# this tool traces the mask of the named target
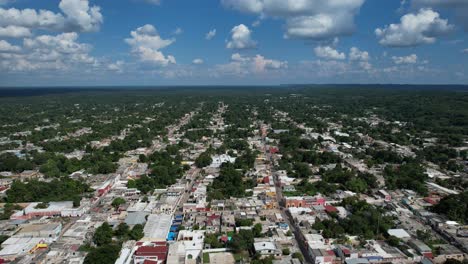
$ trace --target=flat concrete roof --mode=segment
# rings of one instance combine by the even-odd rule
[[[147,222],[144,228],[144,232],[145,236],[144,236],[143,240],[154,241],[165,241],[167,237],[168,232],[169,232],[172,221],[172,216],[167,214],[149,214]]]

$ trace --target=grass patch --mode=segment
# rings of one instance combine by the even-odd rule
[[[209,253],[205,252],[204,254],[203,252],[203,263],[210,263],[210,260]]]

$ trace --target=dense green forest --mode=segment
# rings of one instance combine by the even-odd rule
[[[111,89],[107,90],[77,89],[62,89],[24,90],[15,94],[9,90],[4,91],[0,113],[0,136],[34,144],[55,155],[39,162],[33,158],[34,153],[26,153],[26,160],[16,161],[9,155],[0,155],[0,170],[22,171],[46,164],[42,170],[52,177],[66,174],[77,168],[84,168],[93,173],[107,173],[116,169],[110,163],[115,161],[124,151],[147,146],[155,136],[165,136],[164,127],[203,103],[200,110],[190,123],[184,126],[185,137],[193,141],[210,135],[211,131],[204,129],[210,117],[221,101],[230,106],[223,117],[229,125],[224,132],[226,141],[224,147],[236,149],[243,147],[234,140],[252,135],[252,110],[257,110],[257,117],[272,124],[273,128],[288,128],[291,132],[279,135],[281,151],[287,154],[283,166],[291,162],[308,162],[316,165],[340,162],[339,158],[327,153],[320,154],[315,151],[320,140],[303,139],[299,137],[302,132],[287,122],[279,122],[273,115],[273,109],[287,112],[294,121],[303,123],[319,132],[326,128],[325,120],[336,121],[374,138],[400,144],[412,143],[418,145],[422,143],[421,136],[438,138],[437,146],[424,148],[420,156],[453,171],[461,168],[451,160],[458,155],[452,148],[461,145],[468,132],[467,94],[465,87],[383,86],[293,86],[289,87],[211,87],[195,89],[180,87],[153,89]],[[369,149],[367,153],[368,164],[387,162],[399,163],[403,160],[390,151]],[[89,146],[89,142],[119,135],[125,128],[131,131],[124,139],[112,141],[110,145],[98,151]],[[85,161],[79,162],[71,160],[64,165],[59,153],[68,153],[80,149],[86,149]],[[390,122],[372,126],[358,118],[376,115]],[[85,126],[92,132],[74,137],[69,135]],[[407,124],[395,132],[394,120]],[[337,139],[352,142],[356,139],[337,137]],[[14,134],[20,131],[30,131],[30,134]],[[23,94],[36,96],[14,96]],[[48,104],[41,104],[45,99]]]
[[[246,189],[254,187],[254,182],[250,179],[245,181],[241,172],[235,168],[235,164],[226,163],[222,165],[219,177],[218,176],[210,187],[208,191],[208,199],[223,199],[233,197],[242,197],[248,195],[245,191]]]
[[[232,164],[223,164],[220,175],[209,188],[209,199],[246,196],[245,191],[255,186],[253,179],[244,176],[253,169],[258,152],[252,150],[246,139],[258,133],[260,123],[269,124],[268,139],[277,144],[282,157],[275,169],[287,171],[287,175],[298,179],[295,195],[333,194],[337,190],[347,190],[360,193],[369,193],[378,186],[375,175],[348,168],[347,155],[363,161],[369,169],[381,169],[387,189],[411,189],[424,196],[429,192],[425,183],[428,179],[425,169],[429,163],[452,175],[465,173],[467,151],[459,147],[466,146],[468,131],[468,88],[460,86],[384,86],[298,85],[278,87],[180,87],[101,89],[27,89],[19,91],[0,90],[0,171],[20,173],[26,170],[39,170],[48,181],[14,182],[7,194],[6,202],[37,201],[44,202],[65,199],[77,200],[90,190],[85,184],[68,178],[73,172],[83,171],[92,175],[114,173],[118,168],[117,162],[129,151],[153,145],[153,139],[165,143],[169,142],[167,128],[190,112],[195,113],[191,120],[181,127],[182,141],[148,155],[140,155],[139,161],[148,164],[148,173],[138,179],[129,181],[128,186],[137,188],[144,193],[173,184],[181,177],[188,166],[183,166],[180,150],[186,148],[188,143],[198,142],[209,137],[221,139],[222,145],[208,150],[193,161],[201,169],[209,165],[214,154],[228,154],[237,160]],[[460,190],[467,187],[466,178],[454,177],[450,179],[435,179],[436,184]],[[222,115],[225,123],[221,131],[206,129],[212,125],[211,118],[221,105],[227,106]],[[459,219],[462,209],[454,208],[450,212],[451,217]],[[332,136],[334,140],[312,135],[325,132]],[[407,146],[411,156],[399,152],[400,146]],[[442,203],[455,204],[452,197]],[[350,146],[344,149],[343,142]],[[309,181],[313,177],[318,181]]]
[[[446,215],[450,220],[457,221],[463,224],[468,224],[468,191],[465,191],[457,195],[451,195],[444,198],[434,207],[434,211],[441,214]]]
[[[7,193],[6,201],[10,203],[27,202],[39,202],[62,201],[73,201],[79,205],[80,196],[87,192],[92,192],[93,190],[86,184],[82,181],[75,180],[67,178],[63,178],[61,179],[55,179],[49,182],[34,180],[25,183],[18,181],[14,181]]]
[[[467,225],[468,213],[467,147],[468,137],[468,87],[456,86],[317,85],[292,85],[276,87],[159,87],[106,89],[52,88],[12,90],[0,89],[0,169],[6,195],[2,198],[5,203],[0,219],[5,220],[21,208],[18,203],[39,201],[38,208],[45,208],[51,201],[71,201],[79,207],[81,199],[96,194],[92,188],[102,179],[121,178],[128,188],[137,188],[142,194],[141,202],[153,201],[154,190],[167,188],[176,183],[194,188],[201,184],[207,184],[206,207],[214,201],[235,198],[258,199],[270,202],[269,192],[258,193],[255,187],[272,180],[278,183],[277,174],[287,176],[279,196],[312,196],[320,194],[347,210],[346,218],[334,212],[318,216],[312,226],[303,223],[305,229],[342,244],[350,243],[346,235],[356,236],[362,245],[369,239],[386,240],[389,245],[402,248],[404,241],[386,234],[388,229],[400,226],[389,205],[380,199],[370,204],[378,189],[394,190],[409,189],[420,195],[415,200],[433,193],[432,182],[461,193],[443,197],[436,206],[423,208]],[[233,232],[206,233],[205,242],[213,248],[229,247],[237,260],[258,264],[272,264],[274,257],[260,257],[253,248],[254,239],[272,237],[279,231],[263,226],[267,217],[261,215],[260,220],[240,217],[235,213]],[[115,263],[124,241],[139,240],[144,236],[143,225],[128,226],[125,222],[113,227],[107,221],[97,228],[93,236],[79,250],[88,252],[83,263]],[[112,197],[107,206],[113,213],[132,204],[133,197]],[[282,248],[283,255],[304,259],[296,249]],[[229,156],[218,170],[211,165],[218,155]],[[418,232],[417,238],[431,246],[435,243],[426,233]],[[37,178],[29,179],[24,171],[38,170]],[[207,228],[196,223],[194,230]],[[285,233],[288,238],[293,235],[291,230]],[[229,235],[228,241],[219,238]],[[191,195],[187,201],[194,202]]]
[[[340,204],[350,211],[351,215],[344,219],[337,219],[336,215],[332,215],[332,219],[320,221],[320,219],[314,223],[313,228],[317,230],[321,230],[324,237],[327,238],[337,238],[343,241],[346,241],[345,234],[358,236],[363,239],[374,239],[386,233],[388,229],[393,227],[393,219],[388,216],[384,216],[382,210],[366,203],[365,201],[361,201],[354,198],[347,198]]]

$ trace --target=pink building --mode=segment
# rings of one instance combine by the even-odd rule
[[[98,196],[102,196],[106,194],[112,187],[112,182],[109,180],[105,182],[104,181],[103,185],[100,186],[97,190],[97,192]]]
[[[306,196],[302,197],[298,196],[300,197],[285,197],[285,204],[287,208],[292,207],[305,207],[309,208],[313,206],[321,205],[324,206],[326,201],[327,200],[323,197],[319,196]]]
[[[66,201],[64,202],[50,202],[47,208],[39,208],[37,207],[39,203],[31,203],[26,207],[22,210],[15,213],[9,219],[31,219],[35,217],[39,217],[48,216],[52,217],[57,216],[61,216],[62,212],[68,209],[73,209],[73,201]]]

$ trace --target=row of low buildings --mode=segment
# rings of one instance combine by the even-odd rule
[[[2,249],[0,251],[0,259],[4,261],[13,261],[19,257],[33,253],[37,250],[46,248],[58,238],[62,230],[62,224],[59,222],[33,222],[31,223],[18,224],[15,229],[15,233],[7,239],[1,244]]]

